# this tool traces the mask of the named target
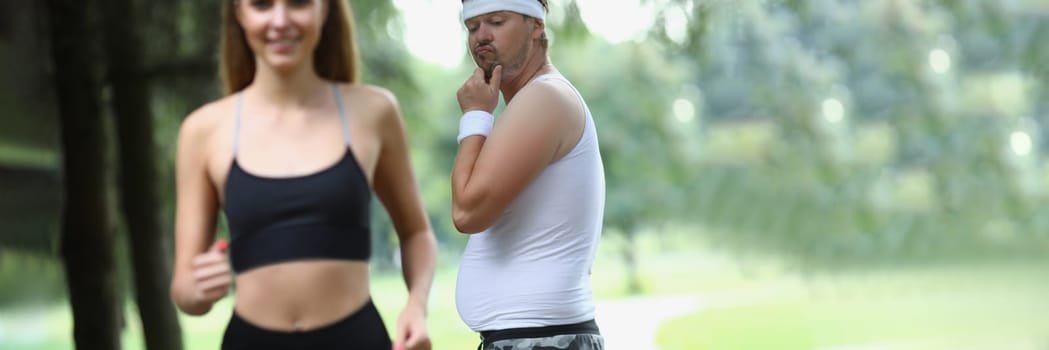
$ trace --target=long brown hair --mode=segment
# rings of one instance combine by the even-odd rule
[[[334,81],[353,83],[357,82],[359,78],[358,66],[359,54],[354,35],[354,24],[352,12],[347,0],[327,0],[329,8],[313,58],[314,69],[321,78]],[[254,80],[256,59],[246,40],[244,32],[236,17],[236,7],[239,0],[226,0],[223,5],[222,34],[220,46],[220,69],[225,94],[232,94],[248,86]]]

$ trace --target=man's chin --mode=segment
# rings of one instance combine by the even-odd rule
[[[485,81],[486,83],[490,82],[494,68],[494,65],[483,69],[484,71],[484,75]]]
[[[479,62],[478,67],[482,69],[484,73],[485,81],[488,82],[490,81],[494,68],[497,64],[496,62],[483,62],[485,63],[480,63]]]

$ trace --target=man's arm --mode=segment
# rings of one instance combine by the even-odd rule
[[[515,198],[557,157],[570,134],[578,136],[582,124],[574,126],[570,104],[564,103],[565,98],[549,85],[543,84],[521,90],[505,109],[488,137],[477,135],[468,137],[462,140],[454,163],[452,176],[453,220],[457,229],[464,233],[478,233],[490,227]],[[484,83],[482,75],[476,74],[465,84],[463,89],[492,89],[483,93],[498,95],[498,76],[493,76],[491,85]],[[464,103],[461,89],[460,100],[465,112],[472,109],[470,103]]]

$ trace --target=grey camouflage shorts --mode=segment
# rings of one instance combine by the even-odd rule
[[[603,336],[595,334],[568,334],[537,338],[506,339],[495,341],[485,347],[484,350],[604,350],[604,345]]]

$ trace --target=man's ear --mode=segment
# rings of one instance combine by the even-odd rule
[[[535,25],[532,36],[532,40],[537,40],[541,38],[541,37],[545,31],[545,21],[537,18],[532,18]]]

